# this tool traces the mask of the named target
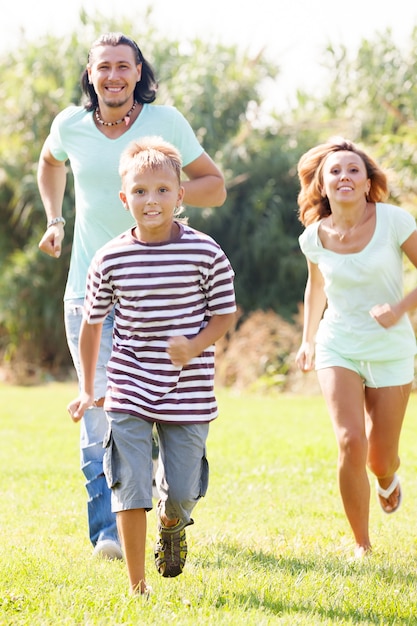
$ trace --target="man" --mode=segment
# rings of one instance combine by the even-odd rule
[[[120,33],[106,33],[93,43],[88,56],[88,63],[81,79],[83,91],[88,99],[84,106],[70,106],[60,112],[54,120],[40,155],[38,174],[38,183],[47,218],[47,229],[39,244],[42,251],[56,258],[60,256],[65,224],[62,207],[66,183],[66,160],[70,162],[74,177],[76,218],[70,266],[64,298],[65,325],[69,349],[80,381],[78,345],[88,268],[96,251],[111,239],[133,225],[131,216],[121,208],[119,199],[120,181],[118,170],[120,154],[130,141],[144,136],[157,135],[176,146],[181,154],[186,179],[183,183],[185,191],[184,202],[197,207],[220,206],[226,198],[224,179],[220,171],[201,146],[186,119],[174,107],[151,105],[156,98],[157,86],[153,70],[134,41]],[[94,554],[110,558],[122,558],[115,517],[111,511],[110,494],[103,472],[103,440],[108,427],[103,407],[104,397],[107,384],[106,367],[111,351],[113,316],[112,311],[104,321],[96,371],[94,404],[85,413],[81,423],[81,466],[85,476],[88,495],[88,514],[90,539],[94,547]]]

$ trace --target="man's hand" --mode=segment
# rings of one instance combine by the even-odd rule
[[[75,423],[81,420],[83,416],[85,411],[94,404],[94,397],[91,395],[82,392],[79,396],[68,404],[67,409],[72,419]]]
[[[64,228],[62,223],[58,223],[49,227],[45,232],[41,240],[38,245],[39,249],[50,256],[57,258],[59,258],[61,254],[61,243],[64,237]]]

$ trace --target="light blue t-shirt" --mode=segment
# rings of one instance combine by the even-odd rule
[[[134,223],[132,216],[123,206],[119,198],[121,184],[118,172],[120,154],[130,142],[141,137],[156,135],[173,144],[181,153],[184,167],[199,157],[204,152],[189,123],[175,107],[144,104],[139,116],[123,135],[115,139],[110,139],[98,130],[94,122],[92,113],[79,106],[69,106],[58,114],[52,123],[49,142],[51,153],[57,160],[64,161],[69,159],[74,178],[76,216],[70,266],[64,299],[84,298],[88,268],[95,252],[110,240],[131,227]]]
[[[365,248],[358,253],[342,254],[323,248],[318,233],[320,221],[309,225],[299,238],[300,247],[305,256],[313,263],[317,264],[324,279],[324,288],[327,298],[327,307],[320,323],[315,342],[349,358],[357,360],[378,361],[401,359],[416,353],[416,341],[414,332],[408,316],[404,315],[395,326],[385,329],[370,316],[369,311],[374,305],[387,303],[394,304],[403,298],[403,266],[401,246],[416,229],[415,219],[406,211],[394,205],[376,203],[376,226],[372,238]]]

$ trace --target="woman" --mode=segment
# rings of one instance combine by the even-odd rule
[[[307,227],[300,237],[300,246],[307,259],[308,275],[305,293],[303,339],[296,358],[298,366],[304,372],[312,370],[314,360],[320,386],[329,411],[338,445],[338,479],[343,505],[355,539],[355,556],[359,558],[370,552],[369,521],[370,487],[366,467],[375,475],[380,506],[385,513],[392,513],[399,508],[402,495],[397,473],[400,462],[398,450],[401,430],[414,375],[415,335],[406,313],[417,306],[417,288],[404,297],[402,285],[402,253],[417,267],[417,232],[414,218],[403,209],[383,202],[388,194],[387,178],[375,161],[351,142],[337,138],[311,149],[301,157],[298,167],[301,189],[298,199],[300,221]]]

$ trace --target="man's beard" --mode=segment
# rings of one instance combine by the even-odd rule
[[[112,108],[118,108],[122,107],[128,103],[130,98],[130,95],[128,98],[124,98],[120,100],[116,101],[117,100],[111,100],[107,101],[107,99],[103,98],[103,102],[107,107]]]

